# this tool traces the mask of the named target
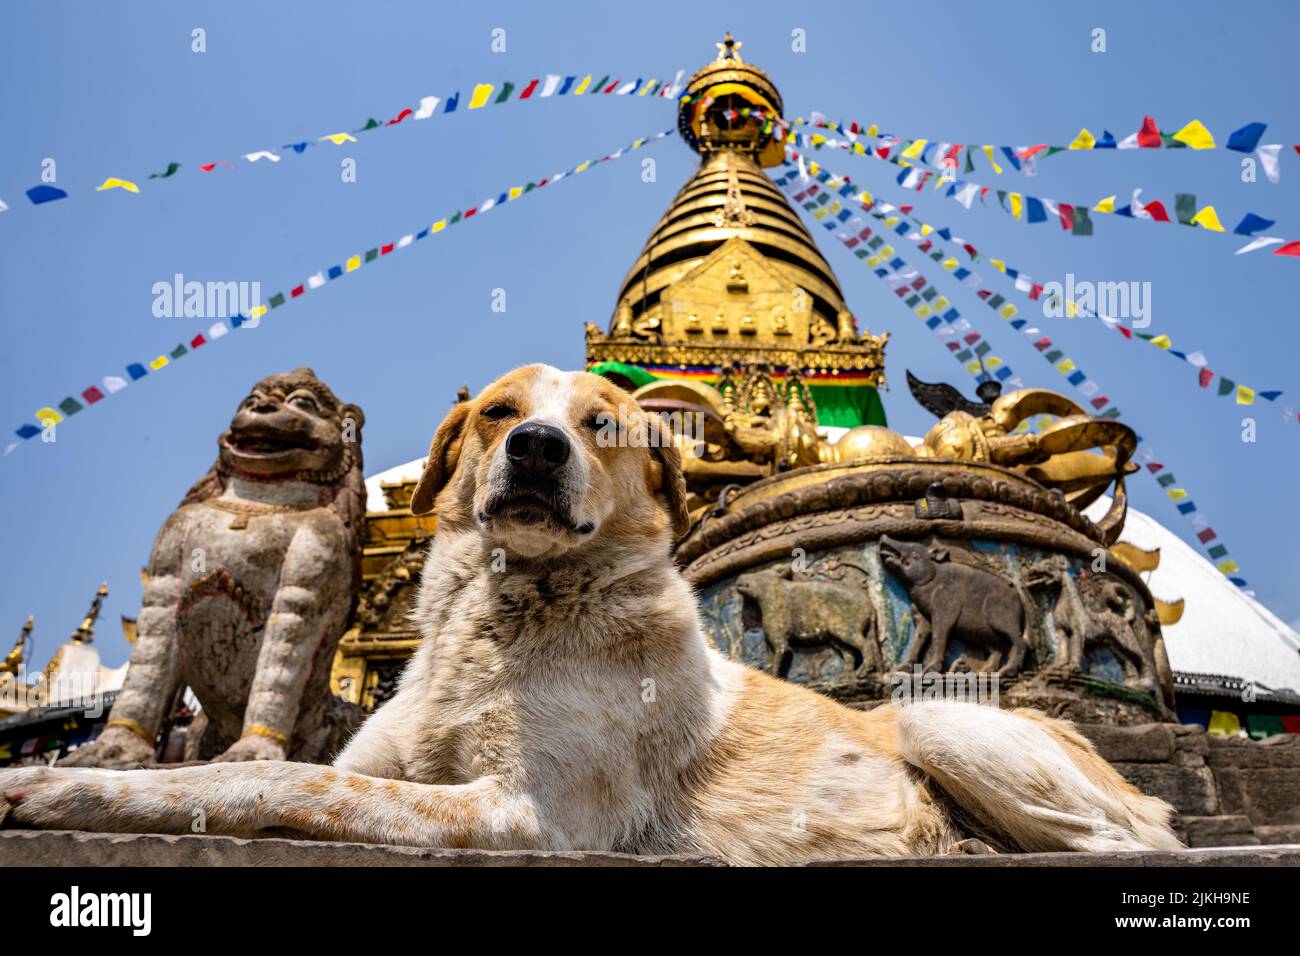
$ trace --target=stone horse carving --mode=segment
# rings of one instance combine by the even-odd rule
[[[333,656],[357,597],[364,530],[365,495],[360,444],[364,415],[357,406],[342,403],[308,368],[263,378],[240,404],[227,431],[219,437],[219,459],[161,527],[150,558],[137,639],[124,685],[100,739],[75,751],[63,764],[125,768],[154,762],[156,738],[181,686],[189,685],[203,707],[187,738],[186,759],[313,761],[327,759],[349,729],[356,712],[329,693],[328,679]]]
[[[1057,554],[1029,566],[1024,577],[1029,588],[1045,587],[1056,590],[1053,617],[1061,637],[1052,669],[1082,675],[1087,652],[1094,647],[1110,647],[1124,669],[1125,683],[1152,686],[1156,685],[1156,667],[1153,653],[1144,648],[1138,633],[1137,614],[1132,596],[1124,585],[1112,578],[1102,575],[1093,575],[1080,582],[1070,573],[1067,560]]]
[[[764,633],[770,649],[769,672],[784,679],[789,672],[795,650],[831,647],[845,655],[846,671],[851,657],[853,672],[859,677],[883,668],[883,660],[877,641],[874,609],[867,594],[855,585],[825,580],[796,580],[790,566],[743,573],[736,580],[736,591],[756,603],[761,614]]]
[[[955,637],[970,645],[987,648],[989,652],[981,670],[992,668],[1006,650],[1007,661],[997,672],[1000,677],[1012,677],[1019,673],[1030,646],[1027,609],[1016,586],[999,575],[968,564],[953,562],[946,547],[899,541],[882,534],[878,545],[883,566],[902,583],[912,604],[918,630],[901,665],[910,668],[929,647],[923,667],[932,671],[943,671],[949,639]]]

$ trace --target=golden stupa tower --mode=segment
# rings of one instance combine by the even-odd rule
[[[718,57],[693,75],[678,101],[678,125],[682,138],[702,157],[699,169],[676,195],[621,284],[608,329],[587,325],[587,367],[634,389],[664,379],[720,386],[729,370],[763,368],[777,390],[789,391],[791,377],[803,383],[796,391],[820,425],[851,426],[886,423],[876,388],[883,382],[884,348],[888,337],[861,330],[846,304],[836,276],[793,208],[763,170],[784,160],[781,95],[766,73],[742,59],[739,44],[728,34],[718,46]]]

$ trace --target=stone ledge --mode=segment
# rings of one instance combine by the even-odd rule
[[[0,867],[37,866],[170,866],[263,866],[344,867],[402,866],[513,867],[726,867],[718,858],[694,856],[641,856],[600,852],[525,852],[461,850],[300,841],[272,838],[249,840],[217,836],[182,836],[87,833],[72,831],[0,831]],[[990,855],[959,855],[919,858],[872,858],[826,861],[829,866],[885,867],[909,866],[938,867],[1208,867],[1300,866],[1300,844],[1257,847],[1224,847],[1173,852],[1053,853]]]

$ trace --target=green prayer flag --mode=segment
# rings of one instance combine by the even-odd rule
[[[507,81],[502,84],[501,91],[493,103],[497,104],[505,102],[509,97],[510,93],[514,90],[515,86],[513,83]]]
[[[153,179],[165,179],[175,174],[180,169],[181,164],[177,162],[170,162],[164,172],[151,174],[148,178]]]
[[[170,353],[170,358],[177,359],[184,356],[188,351],[184,344],[180,344]]]
[[[973,173],[975,170],[970,149],[968,148],[966,152],[964,171],[967,174]]]
[[[368,263],[376,259],[379,253],[377,248],[373,248],[367,251],[364,256],[364,261]]]
[[[1268,714],[1248,714],[1245,719],[1249,735],[1254,739],[1260,740],[1287,732],[1281,716]]]
[[[1090,211],[1084,207],[1074,207],[1074,217],[1071,231],[1072,235],[1079,236],[1093,236],[1093,225],[1090,215]]]
[[[1220,375],[1220,379],[1218,389],[1217,396],[1224,396],[1235,392],[1236,386],[1235,382]]]
[[[367,131],[379,127],[381,124],[372,117],[368,119],[367,123],[357,131]]]
[[[1185,225],[1194,225],[1192,219],[1196,212],[1196,198],[1194,194],[1176,193],[1175,200],[1176,217],[1178,222]]]
[[[283,293],[277,293],[270,298],[268,303],[270,308],[277,308],[285,303],[285,298]]]
[[[62,412],[67,416],[75,414],[83,409],[83,406],[74,398],[70,396],[60,402],[59,407]]]

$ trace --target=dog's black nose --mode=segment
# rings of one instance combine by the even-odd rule
[[[563,432],[552,426],[534,422],[527,422],[514,428],[506,439],[506,453],[512,465],[534,478],[548,477],[568,460],[571,450],[570,442]]]

